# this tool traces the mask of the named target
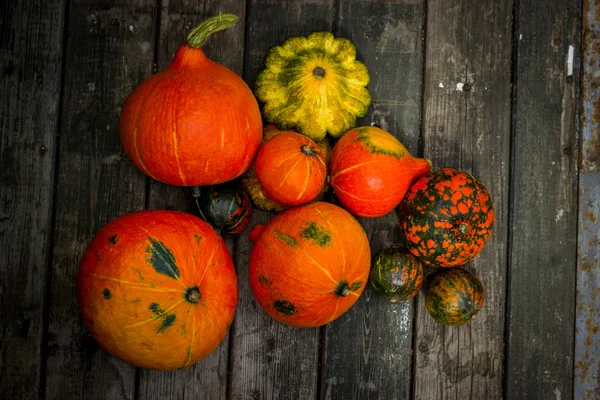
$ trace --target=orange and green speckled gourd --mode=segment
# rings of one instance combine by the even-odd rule
[[[368,239],[360,224],[346,211],[330,203],[317,202],[285,210],[263,226],[258,226],[249,234],[254,243],[250,258],[249,275],[251,288],[258,302],[268,315],[281,322],[298,327],[317,327],[333,321],[349,309],[357,300],[366,286],[370,269],[370,249]]]
[[[358,127],[347,132],[336,144],[333,150],[330,164],[331,168],[331,182],[337,197],[345,208],[356,215],[364,217],[377,217],[386,214],[394,209],[400,202],[414,181],[429,172],[431,164],[429,160],[412,157],[404,146],[391,134],[377,127]]]
[[[472,176],[464,172],[450,168],[444,168],[419,179],[410,189],[399,208],[400,227],[406,238],[406,245],[411,252],[429,266],[438,267],[450,267],[464,264],[477,256],[484,247],[492,232],[495,216],[493,205],[489,194],[484,186]]]
[[[224,242],[209,224],[189,214],[171,211],[138,211],[113,220],[100,230],[89,245],[80,263],[77,281],[78,300],[83,321],[96,341],[109,353],[131,364],[145,368],[164,370],[186,367],[205,357],[215,349],[224,338],[233,319],[238,299],[237,278],[230,255]]]

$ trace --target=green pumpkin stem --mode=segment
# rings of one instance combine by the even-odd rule
[[[200,186],[193,186],[192,188],[191,186],[192,195],[193,197],[197,198],[201,196],[201,190]]]
[[[188,34],[186,39],[188,46],[195,48],[200,48],[203,46],[210,35],[217,32],[228,28],[234,25],[238,21],[238,17],[233,14],[219,14],[219,15],[208,18],[196,25]]]
[[[339,297],[344,297],[348,296],[351,292],[351,290],[346,280],[341,280],[337,285],[333,292]]]
[[[316,154],[313,148],[308,145],[302,145],[301,148],[300,147],[302,153],[308,156],[313,156]]]

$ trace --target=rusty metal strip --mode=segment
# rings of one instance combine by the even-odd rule
[[[579,182],[578,253],[578,269],[575,356],[575,399],[600,399],[600,0],[584,0],[583,21],[583,32],[582,121],[582,134]]]

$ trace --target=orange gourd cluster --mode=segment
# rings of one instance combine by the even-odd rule
[[[466,263],[482,250],[491,233],[494,217],[492,202],[485,188],[474,177],[454,169],[431,170],[431,161],[413,156],[394,135],[374,126],[356,126],[356,118],[364,115],[371,98],[366,86],[369,78],[366,66],[357,60],[353,43],[324,32],[290,40],[270,51],[265,71],[259,75],[258,97],[268,103],[267,119],[278,124],[263,127],[259,105],[245,81],[225,67],[206,58],[201,48],[209,35],[235,24],[237,17],[227,13],[207,19],[191,30],[169,67],[139,84],[124,102],[119,125],[121,141],[129,158],[143,173],[166,184],[193,187],[190,212],[143,210],[116,218],[97,233],[82,256],[77,279],[77,291],[82,319],[96,341],[112,355],[143,368],[172,369],[188,366],[207,356],[225,337],[234,317],[238,299],[237,277],[230,254],[221,235],[241,233],[249,225],[253,206],[278,213],[267,224],[255,226],[249,234],[254,243],[248,268],[251,290],[263,310],[275,320],[294,326],[310,328],[330,323],[351,308],[363,292],[369,280],[374,291],[389,301],[409,300],[421,290],[427,267],[452,267]],[[439,273],[431,283],[425,306],[442,324],[457,325],[470,320],[483,305],[483,285],[474,275],[456,268]],[[372,261],[368,237],[356,217],[377,218],[397,209],[406,244],[382,250]],[[352,85],[335,76],[335,71],[353,71]],[[326,62],[311,54],[311,49],[318,53],[324,45],[328,55]],[[285,79],[298,75],[298,83]],[[341,206],[335,205],[330,188]]]

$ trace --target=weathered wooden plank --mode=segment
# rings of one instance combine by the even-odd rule
[[[589,400],[600,398],[600,320],[600,225],[599,221],[600,215],[600,78],[597,74],[600,68],[600,2],[591,0],[584,0],[583,17],[583,47],[582,61],[583,65],[582,88],[582,106],[581,113],[582,129],[579,182],[578,249],[576,327],[575,350],[575,368],[574,387],[575,398]]]
[[[371,76],[369,87],[372,95],[373,103],[367,116],[359,121],[359,125],[375,124],[393,134],[414,154],[418,154],[423,52],[422,31],[424,19],[424,1],[415,0],[398,0],[387,2],[369,2],[341,0],[338,18],[338,36],[349,38],[356,46],[359,59],[366,63]],[[379,299],[368,287],[359,300],[348,312],[326,327],[324,370],[322,393],[325,398],[368,398],[391,399],[408,398],[410,393],[411,370],[412,310],[411,301],[392,304]],[[376,219],[359,219],[369,237],[373,256],[383,248],[399,243],[401,239],[395,212]]]
[[[576,281],[578,131],[580,27],[581,4],[579,0],[555,0],[535,3],[524,1],[518,3],[516,23],[518,39],[514,85],[515,89],[512,158],[512,198],[508,294],[509,298],[506,376],[506,398],[547,399],[556,398],[568,399],[573,397],[573,361],[575,285]],[[573,74],[569,76],[568,53],[572,45],[574,52]]]
[[[235,26],[212,36],[202,49],[209,58],[226,66],[241,75],[242,71],[245,24],[245,3],[234,0],[207,0],[183,1],[163,1],[160,17],[160,28],[157,59],[159,71],[167,67],[176,51],[185,40],[185,35],[191,27],[205,18],[222,13],[235,13],[240,19]],[[139,399],[164,399],[164,397],[222,399],[226,397],[228,364],[229,334],[214,352],[205,359],[186,369],[169,372],[161,372],[146,370],[140,370],[140,378]],[[191,197],[190,190],[179,187],[169,186],[156,181],[151,181],[148,202],[149,209],[171,209],[187,211]],[[235,250],[236,238],[230,236],[226,241],[231,254]],[[202,151],[201,145],[197,151]]]
[[[236,262],[239,280],[240,298],[233,331],[230,383],[230,399],[267,399],[274,398],[307,399],[316,398],[317,392],[319,329],[302,329],[289,327],[270,318],[260,307],[253,296],[248,280],[248,265],[252,244],[246,233],[239,238],[236,250]],[[314,31],[331,31],[333,18],[333,0],[321,1],[307,0],[291,2],[277,2],[261,0],[254,0],[249,3],[246,31],[244,78],[252,88],[258,72],[264,68],[264,59],[270,47],[280,44],[289,37],[301,35],[305,36]],[[253,217],[251,227],[259,223],[266,223],[274,214],[256,210]]]
[[[143,209],[145,200],[145,178],[127,158],[121,145],[118,134],[119,110],[127,94],[152,71],[155,18],[155,2],[150,0],[118,1],[71,1],[68,24],[69,30],[66,52],[66,65],[60,139],[58,175],[56,199],[56,217],[53,265],[52,269],[47,371],[47,397],[51,399],[110,398],[134,398],[134,368],[100,350],[80,321],[76,298],[76,274],[81,255],[97,230],[112,219],[125,213]]]
[[[0,305],[0,326],[0,397],[15,399],[33,397],[40,388],[40,374],[43,367],[41,343],[44,334],[45,288],[48,265],[56,149],[56,140],[63,54],[63,39],[65,0],[20,2],[12,1],[0,3],[0,15],[3,21],[0,25],[0,143]]]
[[[496,221],[493,234],[482,253],[464,268],[480,277],[486,291],[486,304],[476,319],[461,327],[447,327],[436,322],[428,313],[424,306],[424,294],[419,295],[416,321],[414,394],[416,399],[478,399],[502,397],[507,222],[509,198],[510,105],[512,1],[491,0],[476,2],[462,0],[444,1],[428,1],[427,38],[423,132],[424,155],[432,160],[435,169],[450,167],[463,170],[475,176],[486,186],[494,202]]]

